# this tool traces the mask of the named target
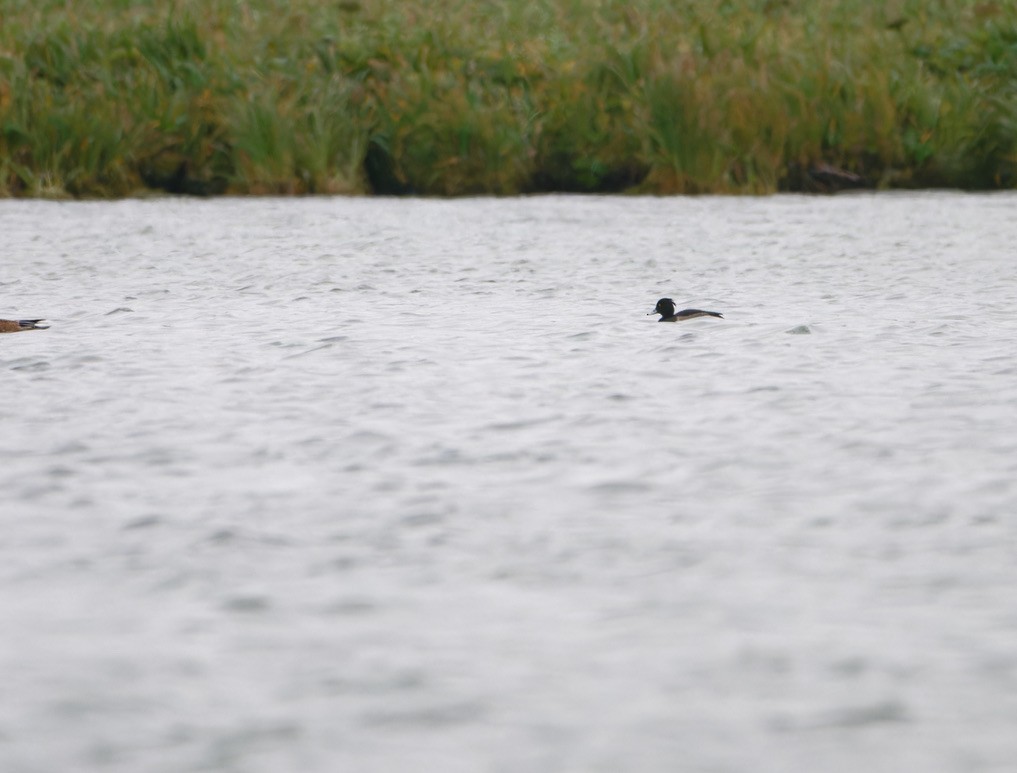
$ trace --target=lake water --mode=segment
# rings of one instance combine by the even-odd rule
[[[1017,196],[938,193],[830,197],[712,198],[547,197],[445,201],[376,199],[140,200],[109,203],[0,202],[0,317],[48,317],[50,330],[0,337],[0,454],[0,665],[0,771],[118,771],[561,773],[1011,772],[1017,762]],[[660,296],[725,314],[674,325],[646,316]]]

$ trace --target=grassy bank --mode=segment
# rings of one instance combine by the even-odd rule
[[[452,195],[545,191],[764,192],[844,186],[999,188],[1017,187],[1017,7],[1014,3],[953,0],[728,0],[291,0],[5,0],[0,6],[0,196],[120,196],[147,188],[200,194],[401,193]]]

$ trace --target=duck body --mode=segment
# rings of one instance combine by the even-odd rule
[[[25,320],[6,320],[0,319],[0,333],[12,333],[21,332],[29,330],[42,329],[46,329],[50,326],[43,326],[38,324],[43,319]]]
[[[659,322],[677,322],[700,317],[708,317],[723,318],[722,314],[718,312],[701,310],[692,308],[675,311],[675,305],[672,299],[668,298],[661,298],[657,303],[653,312],[647,315],[657,314],[661,315]]]

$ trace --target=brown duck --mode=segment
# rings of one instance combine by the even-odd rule
[[[50,327],[37,324],[43,319],[25,320],[10,320],[0,319],[0,333],[13,333],[37,329],[46,329]]]

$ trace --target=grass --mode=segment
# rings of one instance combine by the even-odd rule
[[[6,0],[0,8],[0,196],[115,197],[150,189],[196,194],[513,194],[542,191],[677,193],[765,193],[782,190],[821,190],[828,186],[1010,188],[1017,186],[1017,5],[1005,1],[721,0],[259,0]]]

